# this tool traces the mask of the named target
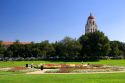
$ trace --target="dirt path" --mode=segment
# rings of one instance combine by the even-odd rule
[[[32,72],[25,73],[28,74],[95,74],[108,73],[125,73],[125,69],[124,71],[119,71],[107,72],[92,72],[80,73],[44,73],[47,71],[52,69],[45,69],[41,71],[42,70],[40,70]]]

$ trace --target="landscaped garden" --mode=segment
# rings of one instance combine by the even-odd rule
[[[83,83],[81,82],[88,83],[124,83],[125,81],[125,72],[124,74],[125,61],[123,60],[99,60],[101,61],[93,62],[65,62],[59,61],[61,62],[42,61],[16,61],[10,62],[12,61],[2,62],[1,60],[0,65],[0,82],[3,83],[39,83],[65,83]],[[27,65],[25,64],[32,64],[35,66],[32,68],[28,67],[24,67]],[[30,74],[30,72],[37,72],[38,70],[39,72],[34,75],[33,74],[33,73]],[[40,66],[43,65],[43,70],[40,69]],[[119,71],[123,71],[124,72],[119,72]],[[41,72],[43,73],[38,73]],[[53,73],[55,74],[50,74]],[[47,71],[44,71],[45,70]],[[45,72],[42,72],[43,71]]]
[[[36,71],[40,71],[45,70],[41,73],[93,73],[97,72],[95,73],[102,72],[114,72],[123,71],[124,73],[125,69],[125,61],[123,60],[100,60],[102,61],[92,62],[60,62],[62,61],[58,62],[44,61],[14,61],[2,62],[1,60],[0,64],[1,62],[0,67],[0,71],[5,72],[14,72],[27,73]],[[26,64],[30,66],[28,66],[26,68]]]

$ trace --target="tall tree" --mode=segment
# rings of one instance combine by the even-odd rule
[[[111,49],[110,54],[111,57],[118,58],[121,54],[122,56],[125,50],[125,47],[124,46],[121,42],[117,41],[110,41],[110,45]]]
[[[55,43],[56,45],[55,50],[56,48],[56,54],[60,56],[58,57],[69,59],[67,60],[71,59],[75,59],[79,57],[78,56],[80,52],[81,48],[81,44],[79,43],[80,42],[75,39],[69,37],[65,37],[64,39],[60,41]]]
[[[7,49],[9,52],[13,52],[11,53],[12,55],[10,56],[15,57],[20,57],[22,55],[23,51],[22,52],[23,45],[17,42],[13,44],[8,47]]]
[[[52,44],[51,45],[47,39],[46,41],[42,41],[42,42],[38,44],[38,48],[40,49],[40,53],[42,57],[46,59],[47,57],[51,57],[55,50]]]
[[[81,55],[81,57],[86,59],[89,60],[97,60],[102,57],[108,55],[110,50],[110,46],[108,38],[105,36],[103,32],[97,31],[98,32],[90,33],[86,34],[81,36],[80,39],[79,39],[82,46]]]

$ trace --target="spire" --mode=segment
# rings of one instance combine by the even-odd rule
[[[90,16],[93,16],[91,12],[90,11]]]
[[[94,19],[94,17],[90,11],[90,17],[89,15],[88,19]]]

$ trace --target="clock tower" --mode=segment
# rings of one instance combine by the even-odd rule
[[[87,20],[87,22],[85,26],[85,34],[89,33],[93,33],[93,32],[97,31],[97,26],[96,21],[94,16],[90,13],[90,15]]]

